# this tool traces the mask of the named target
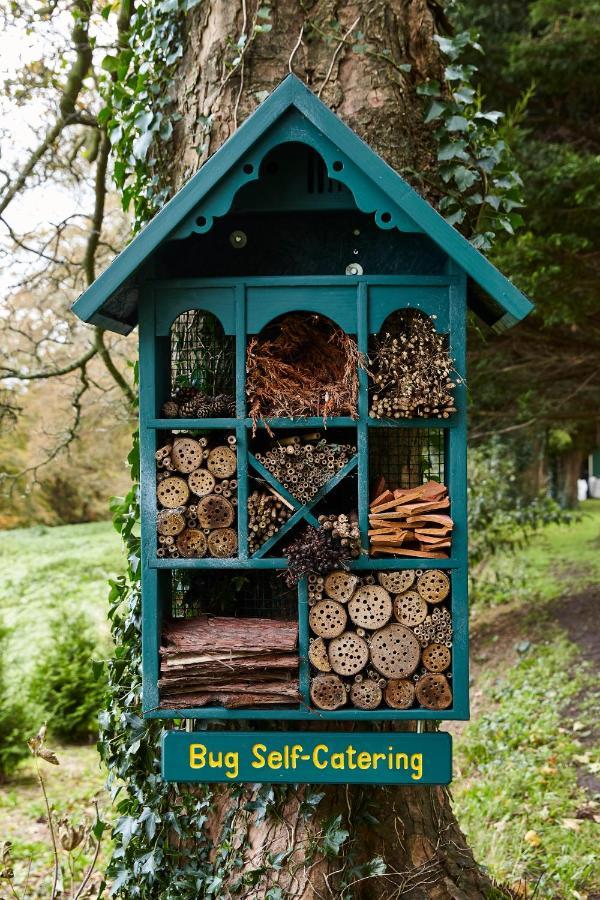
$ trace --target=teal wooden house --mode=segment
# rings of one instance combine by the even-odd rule
[[[79,298],[72,309],[83,321],[124,334],[139,325],[144,715],[158,718],[305,720],[467,719],[468,715],[467,521],[465,344],[467,308],[499,331],[513,325],[530,312],[531,304],[509,281],[294,76],[289,76]],[[313,702],[310,615],[323,581],[302,579],[293,590],[283,580],[286,542],[305,524],[316,526],[321,512],[357,512],[363,552],[348,563],[349,573],[376,583],[382,573],[406,573],[406,584],[430,571],[441,572],[452,585],[443,607],[425,609],[435,644],[441,621],[451,621],[451,668],[444,665],[453,698],[439,707],[414,701],[386,703],[382,695],[358,708],[342,698],[324,709]],[[298,313],[322,316],[353,338],[362,354],[369,355],[376,335],[392,330],[396,316],[409,310],[428,318],[445,341],[456,374],[453,411],[448,416],[379,418],[370,416],[369,373],[361,367],[356,415],[298,417],[251,421],[246,391],[247,344],[288,315]],[[224,704],[218,691],[188,703],[163,697],[161,638],[167,625],[175,633],[204,612],[224,618],[259,618],[297,622],[298,695],[283,703]],[[445,553],[397,555],[368,552],[374,516],[369,507],[383,481],[393,495],[432,481],[446,486],[453,525],[451,548]],[[302,501],[264,464],[266,448],[279,441],[288,446],[304,434],[311,440],[351,447],[342,467],[309,498]],[[258,548],[249,527],[248,499],[272,487],[288,518]],[[211,395],[230,396],[229,406],[185,407],[191,384]],[[384,666],[368,663],[352,685],[371,680],[386,690],[390,680]],[[181,545],[177,518],[185,515],[196,538]],[[417,683],[425,669],[415,667],[403,681]],[[354,629],[367,644],[375,639],[367,627]],[[157,534],[157,517],[168,524]],[[179,390],[180,407],[171,400]]]

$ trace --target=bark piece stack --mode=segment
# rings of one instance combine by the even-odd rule
[[[202,617],[171,621],[163,627],[163,643],[160,650],[161,672],[159,683],[161,708],[180,709],[216,704],[229,708],[287,705],[299,702],[298,661],[298,623],[260,618]]]
[[[429,481],[419,487],[405,490],[385,490],[370,503],[369,520],[370,555],[383,554],[407,557],[448,558],[450,554],[453,522],[449,514],[450,503],[446,486],[435,481]]]

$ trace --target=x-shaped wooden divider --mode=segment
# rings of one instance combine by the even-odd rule
[[[251,559],[257,559],[262,557],[302,519],[314,527],[319,527],[318,519],[310,512],[316,504],[345,478],[358,464],[358,454],[354,455],[326,484],[321,487],[307,503],[302,504],[284,487],[278,482],[268,469],[257,460],[253,454],[248,453],[248,460],[253,469],[285,499],[296,510],[293,514],[277,532],[270,538],[252,555]]]

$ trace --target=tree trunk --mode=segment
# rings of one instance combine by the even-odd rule
[[[587,455],[585,451],[577,447],[559,457],[558,464],[558,494],[561,505],[571,509],[577,507],[578,503],[578,493],[577,484],[578,480],[581,476],[583,465]]]
[[[449,28],[438,0],[360,0],[356,2],[271,0],[266,19],[266,2],[206,0],[186,16],[185,45],[175,99],[182,117],[174,134],[174,154],[164,175],[178,189],[256,107],[261,100],[292,70],[392,166],[405,175],[435,173],[436,151],[430,128],[423,124],[422,103],[414,89],[420,81],[443,78],[442,63],[434,35]],[[452,813],[448,790],[440,787],[398,787],[322,786],[324,797],[309,818],[304,800],[313,788],[276,788],[277,811],[262,818],[244,807],[253,796],[252,788],[217,790],[206,827],[216,847],[242,848],[243,868],[234,867],[220,888],[218,896],[229,897],[234,885],[244,873],[250,879],[239,895],[245,898],[379,898],[456,898],[489,896],[493,886],[476,864]],[[339,854],[328,852],[323,835],[336,816],[349,835]],[[385,861],[385,874],[372,873],[366,864],[380,856]],[[269,861],[276,853],[289,852],[278,873]],[[271,24],[271,30],[256,33],[255,24]],[[282,892],[268,893],[275,883]]]

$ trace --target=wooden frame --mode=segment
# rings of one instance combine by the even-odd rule
[[[245,377],[245,355],[248,319],[261,326],[282,312],[290,311],[289,298],[296,286],[310,289],[310,309],[331,317],[356,334],[360,351],[367,353],[369,333],[396,309],[420,308],[435,316],[438,329],[449,333],[449,349],[462,380],[465,374],[466,285],[464,273],[452,266],[447,277],[413,276],[280,278],[222,279],[191,279],[187,282],[149,282],[145,285],[140,314],[140,437],[142,476],[143,707],[145,716],[157,718],[322,720],[468,719],[468,636],[466,477],[466,391],[463,383],[456,388],[456,413],[447,419],[370,420],[367,373],[360,371],[359,416],[329,419],[326,427],[345,429],[356,434],[357,454],[320,493],[319,497],[356,467],[358,474],[358,503],[362,545],[367,546],[369,431],[374,428],[443,428],[445,436],[445,469],[455,526],[450,560],[405,559],[371,559],[364,556],[349,565],[357,571],[428,568],[444,568],[452,573],[453,663],[453,706],[443,712],[424,709],[363,711],[354,708],[328,712],[310,708],[309,692],[307,584],[301,581],[298,592],[298,605],[301,706],[293,708],[229,710],[218,706],[176,710],[159,710],[158,683],[161,616],[165,590],[161,572],[177,569],[250,570],[279,570],[285,568],[286,558],[263,556],[300,519],[317,524],[311,510],[318,498],[303,507],[289,494],[296,512],[274,539],[252,556],[248,555],[247,528],[248,475],[255,470],[282,493],[282,488],[249,451],[248,436],[253,423],[246,416]],[[232,559],[159,559],[156,555],[156,482],[155,453],[157,431],[174,428],[236,431],[238,454],[238,531],[239,557]],[[226,314],[224,326],[235,324],[236,350],[236,419],[163,419],[157,415],[160,402],[157,373],[164,369],[159,332],[165,335],[165,309],[173,310],[173,318],[185,309],[206,309],[219,315],[211,301],[217,288],[224,295],[235,297],[235,315]],[[300,429],[322,426],[322,419],[270,419],[271,427]],[[260,319],[248,314],[248,308],[260,293],[265,288]],[[348,291],[352,293],[355,308],[348,308]],[[172,305],[172,292],[176,292],[177,302]],[[343,310],[337,305],[344,296]]]

